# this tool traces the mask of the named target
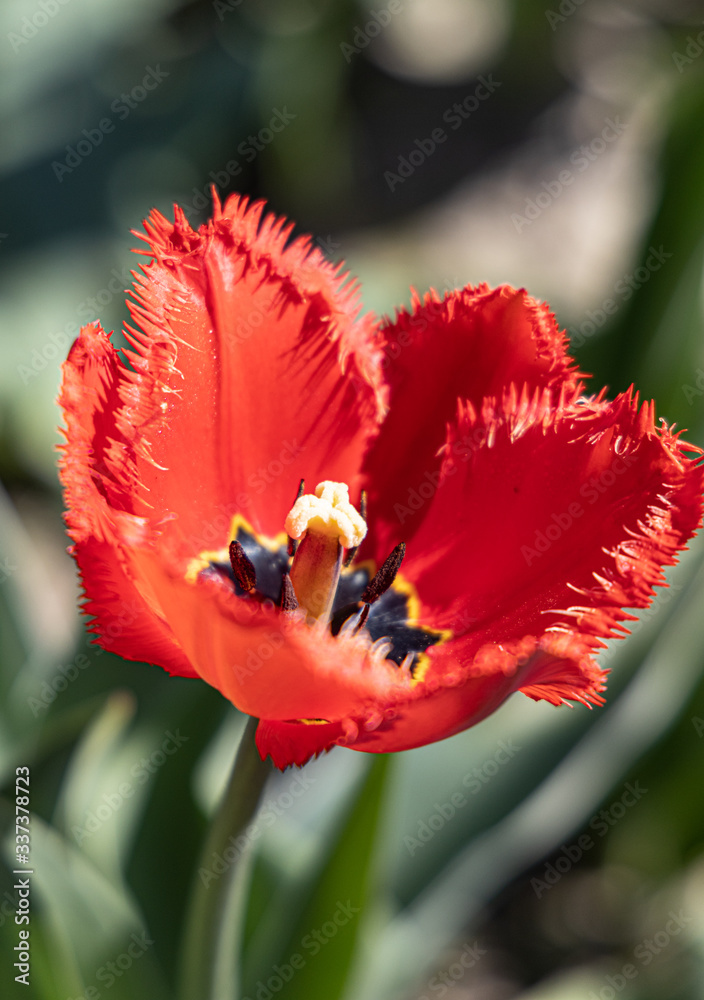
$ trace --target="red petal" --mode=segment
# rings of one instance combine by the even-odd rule
[[[456,638],[432,651],[433,670],[442,671],[443,656],[451,654],[463,663],[476,663],[491,650],[532,637],[544,653],[524,685],[531,696],[556,701],[577,696],[590,701],[600,688],[599,672],[587,654],[603,645],[600,639],[627,631],[619,623],[630,616],[622,608],[648,606],[656,586],[664,583],[662,567],[670,565],[701,522],[703,470],[687,452],[699,452],[664,428],[655,428],[652,404],[641,407],[628,393],[610,404],[595,400],[555,412],[547,393],[530,399],[510,393],[501,407],[486,406],[481,421],[464,408],[448,436],[442,480],[422,525],[409,547],[403,571],[418,589],[425,618],[432,626],[451,628]]]
[[[270,755],[275,766],[282,769],[292,764],[301,766],[311,758],[338,745],[368,752],[389,752],[417,747],[445,738],[477,723],[497,709],[515,688],[513,679],[499,673],[489,677],[472,678],[462,685],[427,690],[420,684],[414,699],[387,706],[384,711],[374,710],[333,723],[283,722],[265,719],[260,722],[257,732],[257,744],[263,759]]]
[[[384,706],[332,723],[283,722],[266,719],[261,721],[257,731],[257,742],[262,758],[270,756],[276,766],[282,769],[291,764],[300,765],[337,744],[367,752],[394,752],[417,747],[446,738],[476,724],[498,709],[505,700],[545,666],[548,659],[553,664],[558,662],[534,641],[525,640],[521,643],[508,643],[501,649],[485,650],[474,664],[463,666],[447,652],[443,658],[443,672],[436,671],[414,684],[412,696],[405,699],[390,699]],[[597,690],[601,677],[593,678]],[[562,682],[564,687],[566,674],[563,669]],[[584,677],[574,678],[583,685]]]
[[[137,458],[146,498],[156,512],[174,512],[193,552],[198,550],[205,530],[217,519],[242,513],[257,530],[272,536],[280,531],[302,475],[313,485],[324,478],[355,484],[367,438],[375,429],[383,407],[378,355],[371,320],[354,324],[358,308],[356,291],[305,237],[286,245],[292,227],[271,215],[262,220],[263,202],[247,207],[247,200],[232,196],[221,211],[216,201],[213,220],[195,233],[179,209],[173,224],[155,211],[145,225],[154,261],[138,278],[132,312],[142,331],[130,330],[137,352],[128,355],[141,377],[124,403],[144,440],[151,459]]]
[[[458,398],[469,401],[479,410],[485,397],[500,397],[510,384],[552,388],[574,397],[581,384],[573,362],[566,352],[567,342],[548,307],[532,298],[524,291],[505,286],[490,290],[484,285],[450,293],[442,300],[430,292],[422,302],[414,295],[412,312],[401,311],[393,322],[387,320],[383,353],[390,389],[390,411],[364,465],[370,502],[370,537],[365,549],[381,560],[398,540],[409,541],[420,522],[417,512],[427,509],[426,497],[434,492],[441,463],[438,453],[445,441],[446,425],[455,418]]]
[[[68,509],[66,519],[87,597],[83,610],[95,619],[90,626],[106,649],[129,658],[158,663],[177,675],[196,676],[155,604],[138,589],[127,555],[132,545],[144,539],[146,528],[144,519],[134,514],[134,496],[130,488],[134,480],[134,452],[130,441],[119,425],[120,393],[129,379],[103,329],[98,325],[84,327],[63,367],[63,381],[59,401],[64,410],[66,426],[60,469]]]
[[[342,722],[328,723],[323,722],[291,723],[267,720],[260,720],[256,733],[256,741],[262,760],[270,756],[275,767],[282,770],[291,765],[302,766],[311,759],[330,749],[345,739]]]
[[[120,544],[101,544],[92,539],[73,547],[86,596],[82,610],[94,618],[88,628],[98,637],[99,646],[124,658],[157,664],[176,676],[194,677],[198,675],[175,640],[171,628],[163,618],[159,607],[145,596],[133,578],[129,564],[122,554]]]

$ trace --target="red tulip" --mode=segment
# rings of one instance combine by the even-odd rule
[[[125,335],[133,349],[119,352],[98,323],[83,328],[66,361],[60,400],[67,421],[61,466],[70,532],[96,639],[105,649],[213,684],[241,710],[260,719],[257,744],[282,769],[338,744],[369,752],[399,751],[445,738],[482,720],[515,691],[552,702],[601,703],[605,672],[592,659],[606,638],[625,633],[626,608],[645,608],[701,519],[702,452],[654,421],[654,409],[629,392],[612,401],[588,395],[548,307],[507,286],[466,288],[440,298],[433,292],[390,320],[359,319],[355,288],[304,238],[289,242],[290,226],[233,196],[196,232],[178,208],[173,225],[155,211],[145,225],[152,261],[136,278]],[[292,512],[300,479],[308,485]]]

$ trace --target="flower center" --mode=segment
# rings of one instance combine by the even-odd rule
[[[350,502],[348,487],[344,484],[325,481],[317,485],[314,493],[298,496],[286,519],[285,529],[291,539],[300,541],[296,548],[290,572],[291,583],[299,606],[312,618],[325,624],[329,621],[341,574],[344,550],[356,549],[365,537],[367,530],[366,521]]]
[[[242,514],[235,515],[229,530],[229,546],[215,551],[204,550],[190,561],[185,578],[192,584],[202,577],[218,582],[241,599],[280,609],[283,614],[304,614],[309,623],[324,626],[334,637],[347,632],[367,636],[371,647],[398,666],[409,670],[415,679],[429,662],[425,650],[450,638],[451,634],[419,623],[420,604],[414,586],[398,574],[407,546],[399,542],[379,568],[372,561],[355,562],[356,550],[367,534],[365,491],[361,493],[358,511],[350,502],[348,486],[327,481],[319,484],[314,494],[304,495],[303,482],[285,522],[286,531],[272,538],[257,534]]]

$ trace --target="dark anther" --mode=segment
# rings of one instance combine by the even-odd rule
[[[359,512],[363,520],[366,522],[367,516],[367,494],[366,490],[362,490],[360,495]],[[355,546],[349,549],[344,560],[343,565],[345,567],[349,566],[357,553],[358,546]]]
[[[300,540],[289,537],[288,540],[288,555],[292,558],[295,554]],[[301,478],[297,494],[295,500],[297,501],[304,493],[305,480]]]
[[[298,601],[289,574],[285,573],[282,578],[281,600],[280,604],[282,611],[287,612],[295,611],[298,607]]]
[[[360,600],[366,604],[372,604],[386,592],[393,583],[405,555],[406,545],[402,542],[395,547],[362,593]]]
[[[354,629],[355,634],[361,630],[365,623],[368,617],[370,610],[370,603],[365,603],[362,610],[358,621]]]
[[[249,558],[240,542],[233,540],[229,546],[229,555],[232,568],[235,578],[241,589],[248,593],[254,590],[256,586],[256,573],[255,566]]]

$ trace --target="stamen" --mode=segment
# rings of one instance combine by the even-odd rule
[[[354,629],[355,634],[361,630],[365,623],[368,617],[370,610],[370,603],[365,603],[360,614],[358,621]]]
[[[402,541],[392,551],[363,592],[360,599],[366,604],[372,604],[386,592],[393,583],[405,555],[406,544]]]
[[[354,602],[338,609],[331,618],[330,625],[331,634],[335,636],[343,632],[350,632],[356,625],[355,618],[359,615],[360,611],[363,606],[358,602]]]
[[[280,605],[283,612],[292,612],[298,609],[299,605],[289,573],[285,573],[282,578],[281,600]]]
[[[248,593],[254,590],[256,586],[256,571],[254,565],[247,555],[242,545],[236,540],[230,541],[229,554],[232,569],[235,577],[241,589]]]
[[[288,555],[292,558],[295,554],[299,543],[298,540],[289,536],[288,541]],[[297,494],[293,505],[303,496],[305,484],[304,478],[301,478]]]
[[[386,637],[381,637],[371,644],[370,651],[374,653],[381,659],[385,659],[391,651],[393,647],[392,642]]]

